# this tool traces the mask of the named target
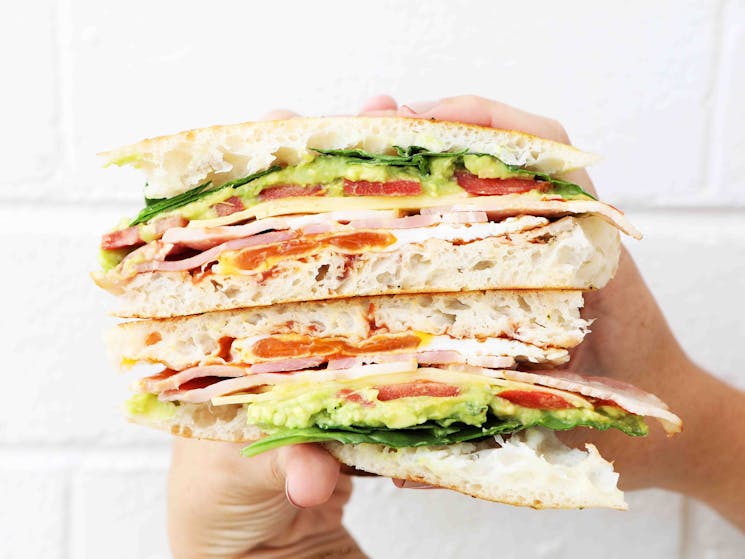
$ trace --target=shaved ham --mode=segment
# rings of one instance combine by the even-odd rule
[[[347,223],[351,220],[358,219],[379,219],[384,220],[398,217],[400,212],[393,210],[357,210],[353,211],[342,211],[286,217],[274,217],[256,220],[243,225],[207,227],[189,227],[170,229],[163,235],[163,241],[188,246],[195,249],[204,250],[221,243],[246,237],[271,230],[302,229],[306,234],[325,232],[331,229],[323,226],[330,224],[337,227],[339,223]],[[311,231],[311,227],[320,227],[324,230]]]
[[[465,362],[470,365],[489,368],[500,369],[510,368],[515,366],[515,359],[511,357],[507,356],[481,355],[475,355],[466,358]]]
[[[657,418],[667,433],[671,434],[680,432],[682,423],[679,417],[672,413],[667,406],[659,398],[636,387],[616,380],[603,377],[591,376],[581,376],[570,371],[558,370],[531,372],[483,369],[491,375],[495,374],[501,378],[545,386],[576,393],[595,398],[612,401],[628,412],[639,415]]]
[[[141,379],[138,383],[138,387],[141,391],[153,393],[157,393],[175,390],[179,389],[183,384],[196,378],[211,377],[238,377],[247,375],[247,369],[243,367],[223,365],[211,365],[192,367],[179,372],[167,371],[172,374],[166,375],[166,372]]]
[[[141,229],[139,225],[135,225],[127,228],[105,234],[102,238],[101,248],[105,250],[111,250],[121,248],[137,246],[146,243],[141,234]],[[179,215],[159,219],[148,226],[150,229],[149,240],[155,240],[161,238],[165,231],[172,228],[185,226],[188,222],[185,218]]]
[[[241,391],[251,389],[258,386],[284,384],[290,382],[305,382],[318,383],[332,381],[339,378],[350,379],[368,376],[408,372],[416,370],[417,365],[415,360],[402,360],[397,362],[360,366],[342,371],[328,370],[306,370],[289,373],[264,373],[223,380],[202,388],[190,390],[173,390],[161,393],[158,398],[163,401],[181,401],[195,403],[203,403],[215,398]]]
[[[364,362],[363,358],[359,357],[349,357],[345,358],[332,359],[327,362],[327,370],[339,370],[348,369],[353,367],[362,365]]]
[[[570,214],[595,214],[601,216],[623,232],[636,239],[641,239],[642,235],[621,211],[611,205],[595,200],[567,200],[547,198],[542,199],[521,195],[506,195],[502,196],[475,196],[453,205],[434,206],[426,209],[422,209],[422,213],[426,213],[438,211],[445,212],[459,212],[477,210],[485,211],[491,220],[495,220],[517,215],[527,215],[553,217]]]
[[[463,356],[458,351],[448,350],[438,350],[434,351],[429,351],[417,352],[416,357],[419,364],[440,364],[463,363],[465,362]]]
[[[318,357],[311,357],[270,361],[255,364],[251,366],[250,371],[257,374],[264,373],[269,373],[295,371],[315,367],[321,364],[325,361],[325,357],[320,356]]]
[[[236,250],[251,246],[266,245],[281,242],[287,240],[296,236],[297,234],[291,231],[274,231],[274,232],[257,235],[251,237],[229,241],[187,259],[176,261],[155,261],[145,262],[137,266],[138,272],[159,271],[181,271],[193,269],[216,260],[221,253],[228,250]]]

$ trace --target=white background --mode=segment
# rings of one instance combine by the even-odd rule
[[[0,10],[0,237],[2,252],[0,339],[4,361],[0,432],[0,558],[167,558],[163,476],[168,462],[168,437],[125,424],[118,410],[131,378],[116,376],[102,349],[101,332],[112,322],[104,316],[112,301],[89,281],[99,234],[139,207],[143,179],[124,170],[101,169],[95,152],[144,137],[210,124],[253,119],[272,108],[285,107],[314,115],[353,112],[367,96],[386,91],[407,102],[469,92],[495,98],[562,120],[576,145],[606,157],[591,172],[604,199],[623,207],[646,234],[644,241],[628,243],[680,340],[696,360],[740,387],[745,387],[740,351],[745,335],[745,10],[744,0],[584,2],[411,1],[290,1],[250,2],[38,0],[2,3]],[[395,491],[388,480],[361,480],[344,521],[373,558],[464,557],[745,557],[745,537],[703,506],[656,490],[629,495],[631,512],[534,512],[480,502],[444,491]]]

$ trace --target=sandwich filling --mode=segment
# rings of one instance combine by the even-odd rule
[[[374,209],[380,206],[398,205],[408,209],[437,206],[439,201],[467,200],[473,198],[509,197],[519,207],[520,201],[594,201],[593,197],[574,184],[539,172],[508,164],[491,155],[462,152],[431,152],[415,146],[406,148],[396,148],[396,154],[374,154],[357,149],[345,150],[317,150],[314,155],[297,164],[284,167],[274,166],[253,175],[218,185],[209,182],[170,198],[146,199],[146,206],[134,219],[124,222],[115,230],[104,235],[101,245],[101,263],[105,270],[115,267],[136,248],[164,237],[168,244],[167,230],[213,222],[234,224],[256,218],[254,208],[290,199],[307,198],[326,200],[344,199],[340,207],[346,207],[350,198],[357,202],[363,201],[362,208]]]
[[[286,444],[334,440],[344,443],[380,443],[395,447],[437,445],[478,439],[522,430],[534,426],[563,430],[584,426],[599,429],[614,428],[633,436],[647,435],[645,416],[657,418],[670,434],[680,430],[680,421],[658,398],[630,386],[605,379],[579,376],[565,371],[520,371],[469,365],[466,360],[452,362],[447,356],[420,361],[414,355],[395,353],[363,358],[342,358],[328,362],[296,360],[295,366],[306,365],[306,369],[277,372],[264,372],[232,366],[216,365],[179,372],[168,370],[140,381],[136,387],[139,392],[128,403],[129,413],[135,415],[156,414],[160,419],[174,414],[178,406],[187,403],[215,407],[237,405],[244,406],[247,421],[269,435],[248,447],[244,453],[251,455]]]

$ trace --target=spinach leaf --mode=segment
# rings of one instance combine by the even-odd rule
[[[597,411],[610,419],[610,421],[595,421],[591,419],[566,418],[557,414],[547,413],[526,424],[516,419],[501,419],[490,414],[484,424],[477,426],[455,423],[445,426],[433,421],[403,429],[393,429],[352,426],[325,427],[317,426],[301,429],[281,429],[254,443],[242,450],[242,455],[250,457],[272,449],[291,444],[335,441],[345,444],[358,444],[362,443],[381,444],[394,448],[445,445],[481,439],[499,434],[510,433],[536,426],[541,426],[554,430],[567,430],[579,427],[589,427],[600,430],[615,428],[631,436],[645,436],[649,432],[643,417],[631,414],[608,416],[601,406]]]
[[[192,189],[170,198],[152,199],[145,198],[145,207],[129,225],[132,226],[149,221],[154,217],[162,213],[174,210],[189,204],[215,192],[228,188],[237,188],[252,181],[281,169],[279,166],[274,166],[257,173],[225,183],[213,189],[209,189],[211,181],[206,182]]]
[[[350,163],[362,163],[374,165],[384,165],[398,167],[416,167],[422,175],[430,175],[430,164],[432,158],[457,158],[469,153],[467,149],[456,152],[432,152],[418,146],[412,146],[405,148],[394,146],[398,155],[378,154],[358,149],[347,149],[329,150],[313,149],[318,153],[327,156],[343,157]]]
[[[336,441],[346,444],[358,444],[362,443],[381,444],[395,448],[444,445],[478,439],[497,434],[513,432],[523,428],[522,424],[515,420],[502,421],[492,418],[492,420],[481,426],[471,426],[463,424],[452,424],[446,428],[430,422],[408,429],[396,429],[353,427],[325,428],[315,426],[303,429],[290,429],[278,431],[250,445],[242,450],[242,456],[253,456],[272,449],[291,444],[315,442]]]

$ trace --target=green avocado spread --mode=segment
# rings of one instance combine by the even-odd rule
[[[507,164],[492,155],[462,152],[431,152],[419,147],[414,146],[406,148],[396,148],[396,154],[376,154],[357,149],[343,150],[319,150],[298,164],[284,167],[275,166],[249,176],[216,185],[210,181],[170,198],[156,199],[145,199],[145,206],[135,218],[119,225],[116,230],[137,225],[142,240],[146,241],[153,239],[152,221],[167,216],[180,216],[191,221],[218,217],[218,208],[229,199],[238,198],[245,209],[259,203],[262,191],[277,186],[295,186],[301,188],[293,196],[303,195],[302,188],[307,187],[309,195],[343,197],[345,182],[389,183],[395,181],[414,181],[421,185],[420,196],[437,197],[463,193],[456,176],[457,171],[465,171],[481,179],[518,179],[535,181],[536,188],[523,194],[527,196],[559,196],[564,199],[593,199],[577,185],[538,172]],[[103,250],[100,259],[103,269],[108,270],[116,266],[126,254],[127,251]]]
[[[414,446],[450,443],[481,438],[490,435],[513,432],[535,426],[541,426],[555,430],[566,430],[581,426],[603,430],[614,428],[634,437],[647,435],[647,427],[642,417],[627,412],[617,407],[604,405],[593,408],[537,409],[520,406],[498,396],[502,388],[483,383],[462,384],[457,395],[448,397],[416,396],[379,401],[377,388],[367,387],[349,390],[339,383],[324,383],[320,388],[312,385],[279,385],[269,392],[258,396],[245,406],[247,423],[260,427],[268,433],[268,437],[250,447],[247,451],[251,455],[284,444],[330,440],[345,442],[376,442],[394,446]]]

